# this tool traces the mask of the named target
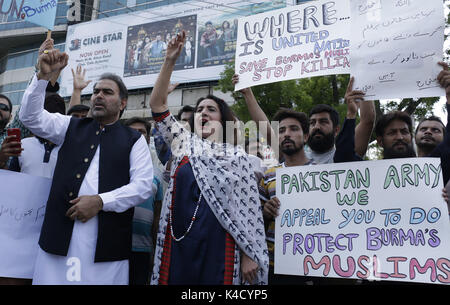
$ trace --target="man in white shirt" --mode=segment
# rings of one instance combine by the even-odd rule
[[[92,117],[80,119],[64,115],[47,113],[43,108],[46,86],[52,75],[65,67],[68,61],[68,55],[55,49],[45,51],[39,58],[39,71],[34,77],[24,95],[19,116],[22,122],[36,135],[61,146],[58,157],[39,242],[39,250],[32,284],[128,284],[128,260],[131,249],[131,235],[133,207],[147,199],[152,193],[153,166],[145,138],[137,132],[120,124],[119,119],[127,104],[128,92],[120,77],[112,74],[103,74],[95,85],[91,101]]]
[[[28,137],[21,140],[22,151],[20,155],[12,157],[11,162],[9,162],[9,170],[42,177],[52,178],[56,163],[60,146],[40,137]],[[44,104],[44,109],[50,113],[59,113],[63,115],[65,114],[65,104],[64,100],[57,92],[59,89],[59,84],[56,82],[54,87],[50,81],[46,89],[46,96]]]

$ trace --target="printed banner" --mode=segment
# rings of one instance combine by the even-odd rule
[[[51,185],[51,179],[3,170],[0,170],[0,193],[2,194],[0,202],[0,277],[26,278],[28,279],[32,278],[34,271],[34,266],[38,249],[38,242],[42,224],[45,213],[45,209]]]
[[[233,61],[235,52],[239,18],[270,10],[278,9],[292,3],[294,0],[278,0],[253,2],[249,1],[239,1],[211,0],[207,2],[201,1],[186,1],[112,17],[100,19],[69,26],[66,39],[66,51],[70,57],[68,67],[62,73],[60,87],[61,96],[71,96],[73,89],[73,79],[70,68],[75,68],[79,63],[86,71],[86,78],[93,81],[88,87],[84,89],[83,94],[92,93],[93,86],[103,72],[112,72],[122,77],[128,89],[148,88],[154,85],[164,59],[167,43],[178,33],[184,29],[187,35],[185,46],[176,64],[170,81],[184,83],[217,80],[224,69],[224,65]]]
[[[21,18],[25,21],[44,27],[50,30],[53,30],[56,15],[57,7],[57,0],[42,0],[38,1],[34,0],[26,0],[23,2]]]
[[[282,168],[277,171],[277,186],[276,192],[281,204],[279,215],[276,219],[275,242],[275,273],[304,276],[416,282],[446,284],[450,283],[450,231],[449,212],[446,204],[442,197],[443,182],[439,158],[407,158],[400,159]]]
[[[306,3],[239,19],[238,39],[236,44],[235,67],[236,72],[239,76],[239,82],[235,90],[263,84],[286,80],[325,75],[350,73],[350,10],[348,1],[334,1],[320,0]]]
[[[395,98],[411,98],[445,96],[444,90],[437,81],[437,76],[442,69],[437,63],[443,59],[444,23],[443,4],[442,0],[431,0],[427,1],[415,0],[395,0],[391,1],[371,0],[351,0],[351,18],[352,22],[351,33],[351,73],[355,78],[355,89],[364,91],[366,96],[373,100]]]
[[[57,7],[57,0],[15,0],[5,1],[1,0],[0,3],[0,19],[6,18],[3,16],[8,16],[19,21],[27,21],[36,25],[44,27],[50,30],[53,30],[56,15]]]

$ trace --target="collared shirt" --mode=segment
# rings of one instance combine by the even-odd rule
[[[13,157],[8,169],[11,170],[41,177],[52,178],[56,163],[60,146],[53,145],[47,142],[41,142],[37,137],[30,137],[22,140],[22,148],[24,149],[19,157]]]

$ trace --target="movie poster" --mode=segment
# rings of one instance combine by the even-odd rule
[[[224,20],[221,22],[208,20],[203,25],[199,26],[199,41],[197,66],[202,67],[214,65],[223,65],[233,60],[236,47],[237,28],[238,18],[228,20]]]
[[[213,18],[209,15],[203,15],[199,16],[198,25],[198,52],[197,67],[203,67],[223,65],[233,61],[235,56],[237,35],[238,31],[238,19],[244,15],[251,15],[258,14],[265,11],[285,7],[286,1],[267,1],[258,3],[241,3],[239,7],[240,14],[232,13],[224,14],[224,10]]]
[[[83,95],[92,93],[93,86],[104,72],[113,73],[121,76],[128,90],[152,87],[156,81],[165,56],[167,45],[170,39],[184,29],[187,36],[184,48],[175,65],[171,80],[182,84],[218,80],[224,69],[224,65],[233,61],[236,52],[237,30],[238,20],[243,17],[294,5],[294,0],[247,1],[215,0],[201,1],[193,0],[172,3],[130,13],[80,23],[68,26],[66,41],[66,51],[69,56],[69,68],[75,68],[79,65],[86,71],[85,78],[92,81],[83,91]],[[73,89],[73,76],[70,69],[64,69],[61,76],[60,91],[61,96],[71,96]]]
[[[196,24],[197,20],[196,15],[192,15],[171,19],[150,23],[136,25],[128,27],[128,31],[124,67],[124,77],[143,75],[158,73],[164,60],[166,48],[170,40],[183,30],[186,32],[187,39],[181,54],[176,63],[174,70],[190,69],[194,68],[195,58],[195,42]]]

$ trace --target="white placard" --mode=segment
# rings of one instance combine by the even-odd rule
[[[25,278],[29,279],[33,277],[34,268],[38,247],[38,242],[52,180],[48,178],[33,176],[4,170],[0,170],[0,193],[2,194],[0,202],[0,277]]]
[[[281,204],[279,215],[276,219],[275,242],[275,273],[295,275],[376,280],[404,281],[446,284],[450,283],[450,225],[447,205],[442,197],[442,175],[439,158],[407,158],[401,159],[355,162],[336,164],[281,168],[277,170],[277,179],[276,192]]]
[[[411,98],[445,96],[444,89],[440,87],[437,81],[437,75],[443,68],[436,63],[443,60],[444,24],[443,4],[442,0],[394,0],[390,1],[372,0],[350,0],[352,21],[351,34],[351,73],[355,78],[354,88],[365,92],[367,98],[374,100],[396,98]]]
[[[239,19],[238,39],[236,45],[236,55],[235,70],[239,77],[239,82],[235,88],[237,90],[252,86],[286,80],[325,75],[350,73],[349,57],[350,53],[350,15],[349,2],[345,0],[319,0],[306,3]]]

